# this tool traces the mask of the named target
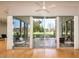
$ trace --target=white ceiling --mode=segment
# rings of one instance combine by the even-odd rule
[[[34,3],[38,3],[42,4],[42,0],[41,2],[39,1],[22,1],[24,2],[21,1],[17,2],[19,1],[14,2],[10,1],[12,2],[6,1],[8,2],[0,2],[0,5],[3,5],[8,6],[6,5],[10,6],[14,5],[13,6],[15,5],[22,6],[26,5],[25,6],[29,5],[30,6],[34,6],[36,4]],[[61,6],[79,6],[79,1],[46,1],[46,6],[53,4],[54,4],[58,6],[60,5]]]
[[[8,15],[7,12],[11,11],[13,9],[11,8],[16,8],[17,11],[18,8],[22,8],[22,7],[27,8],[24,10],[28,10],[30,12],[40,8],[41,7],[36,4],[37,3],[38,3],[42,5],[42,0],[41,2],[39,1],[25,1],[21,2],[23,1],[19,2],[21,1],[17,2],[12,2],[6,1],[8,2],[3,1],[5,2],[0,1],[0,21],[4,21],[3,22],[5,21],[7,17],[6,16]],[[79,7],[79,1],[46,1],[46,6],[47,8],[52,6],[50,5],[54,5],[58,8],[59,7],[69,7],[67,8],[74,7]],[[51,8],[49,9],[53,10],[55,9]],[[18,6],[18,7],[17,8],[17,6]],[[24,6],[25,6],[26,7],[24,7]],[[24,9],[22,9],[22,10],[23,10]],[[13,12],[14,11],[12,11],[12,12]],[[52,11],[51,12],[52,14]],[[11,9],[11,10],[10,10],[10,9]]]

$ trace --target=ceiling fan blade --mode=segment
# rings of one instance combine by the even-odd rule
[[[48,13],[50,12],[47,10],[45,5],[45,1],[43,1],[42,9],[38,9],[34,11],[38,12],[40,11],[44,11]],[[40,6],[41,6],[39,3],[35,3]]]
[[[37,9],[39,10],[34,10],[37,12],[44,10],[42,9]]]
[[[53,4],[48,7],[49,8],[55,8],[57,6]]]
[[[42,7],[42,5],[38,2],[36,2],[34,3],[40,7]]]
[[[46,11],[47,13],[51,13],[46,9],[43,10]]]

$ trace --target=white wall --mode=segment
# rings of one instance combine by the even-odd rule
[[[0,22],[0,36],[1,38],[1,34],[7,34],[7,24]]]
[[[4,6],[0,5],[0,35],[3,34],[7,34],[7,19],[6,15],[7,15],[4,11],[6,8]]]
[[[7,49],[12,49],[14,45],[13,42],[13,17],[12,16],[8,16],[7,19]]]
[[[74,16],[74,47],[75,49],[79,49],[79,16]]]
[[[30,17],[29,21],[30,19],[30,48],[33,48],[33,20],[32,22],[33,18],[34,17]]]
[[[0,34],[7,34],[7,24],[0,22]]]

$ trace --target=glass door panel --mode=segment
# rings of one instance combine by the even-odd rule
[[[29,33],[30,25],[29,18],[28,20],[26,16],[14,16],[13,19],[13,35],[14,47],[29,47],[29,42],[30,38],[28,37],[30,36]]]
[[[56,46],[56,41],[55,43],[56,39],[56,35],[55,37],[56,32],[55,29],[56,31],[55,27],[56,29],[55,24],[55,20],[57,19],[53,18],[45,18],[45,22],[44,20],[45,24],[44,28],[45,34],[44,40],[45,44],[44,42],[45,46],[45,48],[55,48]]]
[[[55,36],[56,33],[55,28],[55,18],[49,18],[51,17],[47,18],[41,17],[37,17],[35,18],[34,16],[33,23],[33,44],[34,42],[33,47],[36,48],[55,48],[56,47]]]
[[[60,19],[62,20],[61,23],[61,29],[62,27],[61,31],[62,29],[60,42],[60,47],[74,47],[74,19],[73,21],[74,17],[72,16],[61,16]]]
[[[42,18],[34,18],[33,21],[33,44],[34,42],[33,47],[36,48],[43,48],[44,46],[44,19]]]

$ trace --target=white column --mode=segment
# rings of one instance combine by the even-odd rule
[[[56,36],[57,44],[57,48],[61,47],[59,46],[60,44],[59,39],[61,36],[61,29],[62,31],[61,26],[61,21],[59,20],[61,20],[58,16],[56,19]]]
[[[78,16],[74,16],[74,49],[79,49],[79,21]]]
[[[7,49],[12,49],[13,47],[13,16],[8,16],[7,19]]]
[[[33,17],[30,17],[30,48],[33,48]]]

